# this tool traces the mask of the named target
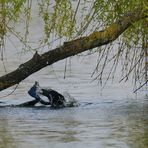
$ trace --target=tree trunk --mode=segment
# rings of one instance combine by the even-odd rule
[[[131,12],[128,13],[123,16],[117,21],[112,24],[107,28],[104,30],[94,32],[88,36],[82,37],[78,39],[69,42],[65,42],[62,46],[49,51],[41,55],[40,55],[36,52],[32,59],[22,64],[15,70],[1,77],[0,78],[0,91],[19,83],[30,75],[49,65],[50,65],[58,61],[85,51],[90,49],[104,45],[109,43],[113,41],[119,37],[124,31],[134,23],[138,21],[147,17],[146,13],[148,12],[141,11],[136,9],[135,11]]]

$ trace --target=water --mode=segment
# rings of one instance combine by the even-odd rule
[[[2,148],[23,148],[30,147],[34,148],[41,147],[50,148],[48,147],[58,148],[62,147],[67,148],[69,147],[74,148],[87,148],[91,147],[96,148],[100,147],[111,148],[146,148],[148,145],[148,98],[145,98],[143,104],[139,101],[135,100],[129,101],[106,101],[102,100],[88,104],[81,101],[81,106],[73,108],[68,108],[55,110],[51,110],[47,107],[25,108],[0,108],[0,143]]]
[[[64,76],[65,60],[59,62],[47,67],[32,75],[19,84],[16,90],[12,95],[7,95],[14,90],[14,86],[4,91],[0,92],[0,100],[5,103],[0,105],[13,104],[18,104],[33,99],[26,93],[34,83],[34,81],[38,81],[42,87],[50,87],[62,93],[66,91],[81,103],[79,107],[58,109],[52,110],[47,107],[21,108],[0,107],[0,148],[42,148],[40,147],[49,148],[93,148],[148,148],[148,100],[147,91],[142,88],[137,95],[132,93],[133,91],[133,87],[130,82],[124,83],[118,83],[120,79],[120,74],[118,70],[113,83],[110,79],[103,90],[97,81],[92,81],[91,75],[95,67],[98,54],[93,54],[95,55],[74,57],[68,60],[66,76],[64,80]],[[7,73],[17,68],[23,61],[27,61],[33,56],[33,52],[26,52],[25,54],[21,54],[21,50],[22,46],[17,39],[16,40],[13,35],[11,38],[15,46],[13,46],[9,40],[6,40],[5,60],[4,62],[6,67]],[[30,30],[32,34],[31,39],[32,42],[40,39],[42,34],[41,31],[41,22],[36,15]],[[0,75],[4,75],[6,73],[2,62],[0,60]],[[108,69],[103,78],[104,81],[109,72]],[[33,12],[35,16],[36,9]]]
[[[148,98],[146,95],[146,91],[141,91],[136,95],[132,93],[132,86],[128,83],[119,84],[116,80],[113,84],[109,81],[106,87],[101,92],[101,86],[97,84],[97,81],[92,82],[90,77],[93,67],[93,62],[94,56],[85,58],[86,59],[78,63],[75,56],[71,66],[71,71],[67,72],[67,78],[63,80],[63,71],[62,69],[65,62],[63,61],[53,65],[55,72],[52,71],[52,68],[46,68],[24,80],[13,94],[5,98],[1,99],[6,104],[18,104],[32,99],[27,93],[28,89],[32,86],[35,80],[38,80],[41,84],[41,86],[49,86],[61,92],[67,91],[80,103],[79,107],[56,109],[51,109],[47,107],[39,106],[31,108],[3,107],[0,108],[0,148],[24,148],[28,147],[37,148],[43,147],[48,148],[50,147],[55,148],[60,148],[62,147],[67,148],[71,147],[72,148],[104,148],[147,148],[148,144]],[[5,95],[12,91],[14,87],[13,87],[1,92],[1,95]],[[90,57],[91,64],[85,63]],[[84,68],[84,70],[80,69]]]

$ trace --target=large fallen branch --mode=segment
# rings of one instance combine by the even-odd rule
[[[26,78],[30,75],[49,65],[50,65],[58,61],[77,54],[93,48],[107,44],[113,41],[119,37],[124,31],[134,23],[138,21],[147,17],[146,12],[141,11],[136,9],[135,11],[126,14],[117,21],[112,24],[107,28],[105,30],[99,31],[94,32],[88,36],[83,37],[69,42],[65,42],[61,47],[56,48],[41,55],[40,56],[37,52],[33,57],[33,58],[26,62],[22,64],[15,70],[1,77],[0,78],[0,91],[1,91],[20,82]]]

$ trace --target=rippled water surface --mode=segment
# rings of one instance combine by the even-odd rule
[[[34,74],[26,79],[21,83],[13,94],[9,95],[15,88],[14,86],[0,93],[1,101],[2,101],[1,106],[8,104],[18,104],[32,99],[27,93],[28,89],[34,84],[34,81],[39,81],[41,86],[50,87],[62,93],[66,91],[81,103],[79,107],[58,109],[56,110],[51,110],[50,108],[38,106],[33,108],[0,107],[0,148],[42,148],[40,147],[49,148],[90,148],[148,148],[148,102],[147,91],[143,89],[139,91],[137,95],[132,93],[133,89],[130,82],[124,83],[118,83],[118,74],[113,83],[110,79],[103,90],[97,81],[92,81],[91,75],[96,63],[96,55],[94,55],[83,58],[72,57],[70,66],[67,66],[66,79],[63,78],[65,61],[61,61]],[[11,66],[10,72],[15,68]],[[18,61],[16,65],[14,62],[15,66],[19,65]],[[1,70],[4,68],[1,64]]]
[[[130,147],[135,148],[146,148],[148,145],[148,98],[145,98],[142,103],[136,100],[132,101],[105,101],[101,100],[97,102],[93,102],[92,104],[83,101],[79,107],[54,110],[52,110],[47,107],[23,108],[10,108],[8,107],[0,108],[0,147],[8,148],[12,148],[41,147],[50,148],[48,147],[58,148],[62,147],[67,148],[71,147],[72,148],[87,148],[91,147],[96,148],[100,147],[111,148],[126,148]]]

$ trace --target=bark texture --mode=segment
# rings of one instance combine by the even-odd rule
[[[110,25],[110,26],[103,30],[94,32],[88,36],[85,36],[69,42],[65,42],[62,46],[49,51],[41,55],[37,53],[35,53],[33,57],[28,61],[22,64],[15,70],[1,77],[0,78],[0,91],[19,83],[30,75],[49,65],[50,65],[58,61],[85,51],[93,48],[107,44],[115,40],[129,27],[134,23],[138,21],[147,17],[147,10],[146,12],[142,11],[140,11],[136,9],[135,11],[127,13],[117,21]]]

